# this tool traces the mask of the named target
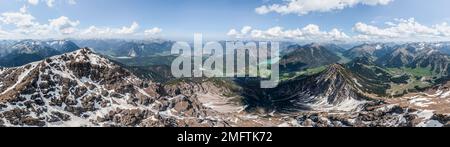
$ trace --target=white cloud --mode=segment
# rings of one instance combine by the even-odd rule
[[[135,33],[138,28],[139,28],[139,24],[137,22],[133,22],[131,26],[127,27],[128,26],[125,26],[115,32],[117,32],[117,34],[122,34],[126,35]]]
[[[244,26],[241,30],[242,35],[243,34],[245,34],[249,33],[252,29],[252,27],[248,26]]]
[[[233,36],[231,37],[241,38],[236,36],[240,34],[234,29],[231,29],[227,34],[227,36]]]
[[[321,31],[319,26],[311,24],[301,28],[293,29],[289,29],[285,30],[284,28],[278,26],[270,28],[266,30],[252,29],[248,26],[242,28],[240,32],[236,31],[236,29],[232,29],[226,34],[232,38],[241,39],[247,39],[280,40],[293,40],[316,41],[343,41],[349,39],[349,36],[337,29],[333,29],[330,31]]]
[[[319,26],[314,24],[307,25],[302,28],[292,29],[287,29],[277,26],[265,30],[255,29],[251,29],[251,27],[245,27],[239,31],[236,29],[232,29],[226,34],[229,36],[236,39],[277,40],[311,41],[316,42],[343,41],[349,42],[356,41],[372,41],[376,42],[391,41],[450,41],[450,25],[446,22],[434,25],[424,25],[418,22],[413,18],[408,19],[395,19],[392,21],[385,22],[383,26],[377,26],[361,22],[356,23],[353,27],[353,31],[351,36],[336,28],[327,31],[321,30]]]
[[[39,0],[28,0],[28,3],[32,5],[37,5],[39,2]]]
[[[235,38],[245,38],[247,34],[248,35],[250,32],[251,34],[252,28],[251,26],[244,26],[239,33],[237,30],[233,29],[232,29],[226,34],[229,36],[233,36]]]
[[[138,32],[139,24],[136,22],[132,22],[134,23],[130,26],[124,26],[120,28],[103,27],[91,26],[88,28],[81,31],[78,35],[78,37],[83,38],[115,38],[134,37],[142,37],[146,36],[157,37],[162,32],[161,28],[156,27],[149,29],[143,31],[145,32]]]
[[[431,26],[427,26],[419,23],[413,17],[408,19],[397,19],[393,22],[388,22],[386,27],[384,28],[366,24],[361,22],[359,22],[354,26],[353,30],[357,33],[359,33],[358,39],[377,40],[393,40],[391,39],[400,40],[408,40],[415,41],[419,40],[442,39],[446,37],[450,36],[450,27],[445,23],[440,24]]]
[[[21,8],[19,12],[5,12],[1,14],[0,15],[0,21],[4,23],[5,24],[12,24],[20,28],[28,28],[33,26],[37,24],[35,21],[34,23],[35,17],[27,13],[27,9],[25,6]]]
[[[50,19],[48,24],[42,24],[36,21],[36,18],[27,11],[27,7],[23,6],[18,12],[5,12],[0,14],[0,21],[4,24],[9,25],[14,28],[8,31],[8,39],[21,38],[19,39],[28,38],[41,38],[45,37],[50,38],[55,37],[60,34],[63,35],[67,35],[75,32],[75,28],[79,23],[79,21],[73,21],[68,18],[64,16],[54,19]]]
[[[120,28],[102,27],[95,26],[91,26],[88,28],[83,30],[79,33],[79,37],[82,38],[116,38],[128,36],[133,35],[135,35],[135,33],[139,27],[139,25],[137,22],[133,22],[131,26],[124,26]]]
[[[283,14],[290,14],[305,15],[311,12],[326,12],[338,10],[343,10],[341,9],[352,7],[359,4],[364,5],[374,6],[379,5],[387,5],[394,0],[287,0],[282,4],[264,5],[255,9],[258,14],[266,14],[272,12]]]
[[[362,34],[362,35],[373,36],[382,37],[393,38],[398,36],[398,34],[391,32],[387,30],[381,29],[377,27],[363,23],[359,22],[354,26],[354,31],[355,31]]]
[[[28,13],[27,9],[28,8],[24,6],[18,11],[20,12],[5,12],[0,14],[0,21],[4,24],[14,26],[14,29],[8,31],[8,39],[21,38],[38,38],[44,36],[52,37],[51,34],[56,34],[52,29],[51,25],[45,24],[40,24],[39,22],[35,21],[35,17]]]
[[[143,37],[148,36],[157,37],[162,32],[161,28],[156,27],[145,30],[143,32],[139,32],[139,26],[138,22],[134,22],[129,26],[116,27],[98,26],[91,26],[87,28],[77,28],[80,24],[80,20],[73,20],[66,16],[61,16],[53,19],[49,19],[48,23],[42,24],[38,22],[34,16],[29,13],[26,6],[24,6],[17,12],[8,12],[0,13],[0,25],[6,25],[11,29],[5,30],[0,29],[0,39],[30,39],[57,38],[64,38],[68,37],[75,38],[118,38],[139,37]]]
[[[49,7],[53,7],[55,2],[55,0],[46,0],[46,5]]]
[[[37,5],[41,2],[45,3],[48,7],[54,7],[56,2],[56,0],[25,0],[31,5]],[[63,1],[69,4],[69,5],[73,5],[77,4],[77,1],[75,0],[65,0]]]
[[[162,31],[162,29],[157,27],[153,27],[155,28],[145,30],[144,33],[146,36],[152,36],[159,35]]]
[[[113,32],[111,28],[107,27],[99,28],[101,27],[94,26],[90,26],[90,27],[84,30],[80,33],[80,37],[89,38],[108,38],[108,36],[112,36],[113,34]]]
[[[441,35],[446,37],[450,37],[450,25],[449,27],[448,23],[444,22],[445,23],[435,25],[434,27]]]
[[[75,27],[79,25],[80,23],[77,19],[77,21],[70,20],[69,18],[65,16],[61,16],[61,17],[55,19],[51,19],[49,20],[49,24],[52,28],[56,29],[61,33],[65,35],[75,33],[76,29]]]

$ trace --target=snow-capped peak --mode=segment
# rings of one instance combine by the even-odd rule
[[[67,57],[70,59],[74,59],[76,63],[77,62],[89,62],[90,64],[102,66],[112,66],[112,61],[111,63],[108,59],[101,57],[101,56],[94,53],[91,49],[87,48],[83,48],[76,51],[64,54],[61,56],[57,56],[50,58],[53,59],[63,59]]]
[[[382,46],[378,44],[377,45],[375,48],[377,50],[383,49],[382,48]]]

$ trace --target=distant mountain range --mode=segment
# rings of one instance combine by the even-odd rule
[[[354,47],[346,51],[344,51],[344,55],[352,59],[359,57],[371,56],[377,58],[383,57],[384,56],[393,50],[391,46],[385,44],[377,43],[375,44],[364,44],[357,46]]]
[[[6,42],[2,43],[1,47],[0,56],[0,66],[9,67],[20,66],[32,62],[38,61],[52,56],[74,51],[80,48],[76,44],[70,41],[64,40],[46,41],[24,40],[25,41],[13,42]]]
[[[290,72],[302,70],[308,68],[317,67],[331,64],[336,63],[340,60],[340,57],[336,55],[333,51],[343,51],[339,48],[328,48],[324,46],[317,44],[309,44],[304,46],[296,45],[289,46],[286,50],[286,54],[281,58],[280,63],[281,68],[283,72]]]
[[[82,47],[89,47],[98,52],[102,54],[112,56],[112,57],[123,58],[145,57],[159,55],[169,55],[172,45],[175,43],[171,41],[154,40],[152,41],[141,41],[137,40],[133,41],[119,40],[109,39],[111,40],[74,40],[75,43]]]

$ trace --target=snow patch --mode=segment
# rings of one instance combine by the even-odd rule
[[[198,96],[198,100],[206,107],[222,113],[229,113],[238,112],[244,109],[242,106],[239,106],[235,104],[230,103],[229,100],[230,98],[223,97],[215,95],[207,94],[199,94]]]
[[[409,100],[409,103],[416,106],[421,107],[430,107],[428,106],[434,104],[435,103],[431,101],[430,98],[416,98],[414,99]]]
[[[363,87],[358,81],[356,78],[353,78],[354,82],[360,87]]]
[[[430,120],[425,123],[426,127],[443,127],[444,125],[438,121],[434,120]]]
[[[450,91],[444,93],[439,97],[444,98],[448,98],[450,95]]]
[[[368,101],[360,101],[352,98],[348,98],[340,103],[338,104],[329,104],[328,102],[328,98],[321,97],[319,101],[313,104],[308,104],[308,106],[309,106],[315,110],[319,111],[346,111],[344,112],[354,111],[362,109],[362,106]]]

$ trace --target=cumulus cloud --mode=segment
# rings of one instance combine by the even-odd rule
[[[155,28],[145,30],[144,33],[146,36],[152,36],[159,35],[162,31],[162,29],[157,27],[153,27]]]
[[[29,28],[37,24],[35,21],[34,23],[35,17],[28,13],[27,11],[27,7],[25,6],[19,9],[21,10],[18,12],[5,12],[0,15],[0,21],[4,23],[5,24],[12,24],[20,28]]]
[[[8,31],[10,39],[11,38],[23,38],[21,37],[35,38],[45,36],[49,36],[49,38],[51,34],[55,34],[58,32],[54,32],[52,26],[48,24],[41,24],[35,20],[37,19],[29,13],[26,6],[25,6],[21,8],[20,8],[19,12],[5,12],[0,14],[0,20],[3,24],[10,25],[14,26],[14,29]]]
[[[45,3],[48,7],[54,7],[55,5],[56,0],[25,0],[31,5],[37,5],[41,2]],[[66,2],[70,5],[74,5],[78,3],[77,2],[76,0],[63,0]]]
[[[51,7],[55,6],[55,0],[45,0],[45,4],[49,7]]]
[[[370,36],[385,37],[389,38],[393,38],[398,36],[398,34],[391,32],[387,30],[381,29],[375,26],[369,25],[361,22],[357,22],[359,23],[355,24],[354,29],[357,32],[362,34],[363,35]]]
[[[55,2],[55,0],[46,0],[46,5],[49,7],[53,7]]]
[[[339,30],[335,28],[330,31],[322,31],[319,26],[314,24],[310,24],[302,28],[292,29],[285,29],[279,26],[273,27],[266,30],[254,29],[248,26],[242,28],[240,32],[235,29],[231,29],[227,34],[229,36],[233,38],[240,39],[252,39],[275,40],[294,40],[317,41],[341,41],[349,39],[349,36]]]
[[[131,35],[135,33],[139,26],[140,25],[136,22],[132,22],[134,23],[130,26],[124,26],[120,28],[103,27],[91,26],[88,28],[82,31],[80,35],[84,37],[91,38],[98,38],[96,37],[103,38],[108,38],[117,37],[123,35]]]
[[[161,33],[163,29],[156,27],[149,29],[143,31],[145,32],[140,32],[138,31],[139,25],[137,22],[132,22],[134,23],[130,26],[124,26],[120,28],[105,27],[91,26],[88,28],[80,31],[78,35],[78,37],[83,38],[111,38],[132,37],[137,37],[150,36],[155,37]]]
[[[126,26],[123,27],[115,32],[117,32],[117,34],[122,34],[127,35],[135,33],[138,28],[139,28],[139,24],[137,22],[133,22],[131,26],[128,27]]]
[[[348,35],[341,30],[336,28],[327,31],[321,30],[319,26],[314,24],[307,25],[302,28],[292,29],[285,29],[279,26],[272,27],[265,30],[255,29],[248,26],[244,27],[240,30],[234,29],[229,30],[227,34],[230,37],[237,39],[275,40],[285,40],[308,41],[320,42],[337,41],[351,42],[354,41],[372,41],[376,42],[381,41],[446,41],[450,40],[450,25],[446,22],[429,26],[421,24],[413,18],[407,19],[395,19],[392,21],[386,22],[381,26],[377,26],[369,23],[359,22],[354,25],[352,29],[352,35]]]
[[[240,31],[240,32],[234,29],[232,29],[226,34],[229,36],[233,36],[235,38],[245,38],[247,34],[248,35],[252,30],[252,27],[248,26],[244,26]]]
[[[39,2],[39,0],[28,0],[28,3],[32,5],[37,5]]]
[[[359,4],[362,5],[376,6],[377,5],[387,5],[394,0],[287,0],[280,4],[264,5],[257,8],[254,10],[259,14],[266,14],[272,12],[283,14],[290,14],[305,15],[311,12],[326,12],[340,10],[347,8],[352,7]]]
[[[19,11],[15,12],[8,12],[0,13],[0,25],[7,25],[9,29],[4,31],[1,27],[0,30],[0,39],[21,39],[64,38],[68,37],[75,38],[116,38],[139,37],[149,36],[153,37],[157,37],[162,32],[161,28],[156,27],[145,30],[143,32],[139,32],[140,25],[136,22],[132,22],[129,26],[116,27],[100,26],[95,26],[93,25],[87,28],[78,28],[81,23],[79,20],[70,19],[70,18],[66,16],[61,16],[53,19],[49,19],[47,23],[42,23],[38,22],[36,18],[28,12],[27,7],[23,6]]]
[[[91,26],[88,28],[83,30],[79,33],[79,37],[84,38],[116,38],[123,37],[132,36],[136,35],[136,33],[139,27],[139,25],[137,22],[133,22],[130,26],[124,26],[120,28],[105,27]]]
[[[105,27],[91,26],[90,27],[80,32],[79,37],[84,38],[115,38],[124,37],[124,33],[120,31],[122,30],[118,28]]]
[[[71,20],[67,17],[66,16],[62,16],[60,17],[55,19],[51,19],[49,20],[49,24],[52,28],[56,29],[61,33],[65,35],[70,34],[71,34],[75,33],[76,29],[76,27],[81,23],[78,20],[76,21]]]
[[[445,23],[429,26],[424,25],[418,22],[413,18],[407,19],[395,19],[394,22],[388,22],[386,27],[381,27],[375,26],[360,22],[356,23],[352,30],[359,34],[358,38],[362,39],[373,40],[390,40],[394,39],[401,40],[411,40],[438,39],[450,36],[450,27]]]
[[[445,23],[438,24],[433,27],[441,34],[441,35],[446,37],[450,37],[450,25],[449,27],[448,23],[444,22]]]
[[[248,26],[244,26],[241,31],[242,34],[246,34],[250,32],[252,29],[252,27]]]
[[[80,20],[73,20],[66,16],[61,16],[53,19],[49,19],[47,23],[39,23],[34,16],[29,13],[26,6],[24,6],[17,12],[8,12],[0,13],[0,24],[7,25],[12,29],[6,30],[2,30],[0,27],[0,38],[15,39],[24,39],[47,38],[69,37],[92,38],[124,38],[134,36],[156,36],[163,31],[162,29],[157,27],[145,30],[144,32],[139,32],[139,24],[135,22],[128,26],[118,27],[117,28],[111,27],[105,27],[91,26],[87,28],[77,28],[80,24]]]
[[[109,36],[115,35],[114,34],[111,28],[107,27],[103,27],[91,26],[90,27],[84,30],[80,33],[80,36],[82,36],[86,38],[98,38],[96,37],[103,38],[107,38]]]

